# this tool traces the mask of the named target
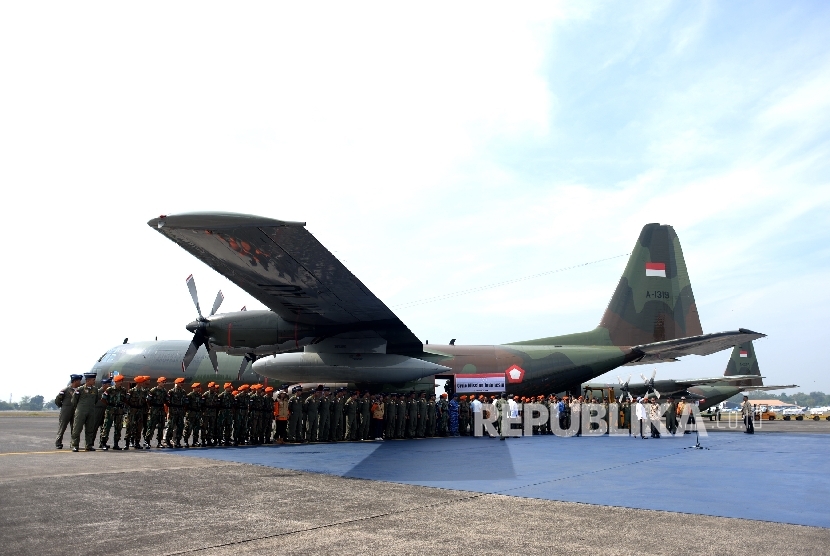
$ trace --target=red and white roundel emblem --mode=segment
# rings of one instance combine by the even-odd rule
[[[523,380],[525,372],[522,368],[517,365],[513,365],[505,371],[506,381],[509,383],[521,383]]]

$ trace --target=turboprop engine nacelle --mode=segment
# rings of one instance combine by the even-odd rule
[[[416,380],[427,376],[452,371],[448,367],[401,355],[368,353],[363,354],[320,353],[305,352],[279,354],[257,360],[252,367],[255,373],[284,382],[292,382],[401,383]]]

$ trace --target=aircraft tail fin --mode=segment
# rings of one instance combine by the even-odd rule
[[[723,376],[750,375],[758,377],[736,381],[736,386],[763,386],[763,382],[754,348],[753,342],[749,341],[737,345],[733,348],[731,356]]]
[[[653,223],[644,226],[631,254],[624,272],[601,320],[599,327],[607,330],[612,344],[619,346],[632,346],[702,335],[702,330],[685,262],[679,240],[672,226]]]

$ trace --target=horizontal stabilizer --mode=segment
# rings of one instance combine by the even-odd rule
[[[797,388],[801,386],[793,384],[791,385],[782,385],[760,386],[747,386],[743,391],[769,391],[782,389]]]
[[[711,384],[724,383],[728,383],[735,380],[755,379],[760,377],[753,375],[741,375],[737,376],[731,376],[727,377],[723,376],[719,377],[694,379],[680,380],[676,380],[674,381],[677,385],[687,387]]]
[[[632,349],[644,354],[637,362],[644,362],[657,363],[688,355],[699,355],[703,356],[712,354],[745,342],[764,337],[767,335],[744,329],[734,331],[722,332],[681,338],[636,346]]]

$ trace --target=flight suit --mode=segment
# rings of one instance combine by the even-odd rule
[[[54,402],[56,406],[60,408],[59,419],[59,427],[55,442],[56,448],[63,448],[63,437],[68,426],[70,429],[70,439],[72,434],[71,427],[74,416],[75,407],[72,401],[75,389],[69,385],[58,393]]]
[[[359,417],[358,440],[366,440],[370,438],[370,433],[371,411],[372,401],[365,395],[360,401],[358,405],[359,413]]]
[[[118,449],[118,445],[121,439],[125,406],[126,391],[121,385],[108,387],[101,396],[106,403],[104,422],[99,441],[99,447],[104,448],[107,444],[110,431],[114,424],[113,448]]]
[[[344,406],[345,416],[345,440],[350,441],[357,440],[357,400],[353,397],[349,397]]]
[[[249,404],[250,398],[246,391],[240,391],[235,398],[235,407],[236,411],[234,421],[234,445],[244,444],[247,439],[247,429],[249,413]]]
[[[337,396],[333,405],[332,434],[333,441],[343,441],[345,437],[345,427],[344,412],[346,400],[346,396],[341,394]]]
[[[386,401],[385,408],[385,417],[386,421],[385,426],[385,438],[390,439],[395,438],[395,430],[397,422],[397,403],[394,398],[390,398]]]
[[[148,422],[145,432],[145,443],[149,448],[154,432],[157,434],[157,447],[161,447],[164,433],[164,429],[166,418],[164,407],[166,396],[165,389],[161,386],[156,386],[149,390],[146,397],[149,408]]]
[[[316,442],[318,439],[318,423],[320,404],[320,400],[315,394],[311,394],[306,399],[304,403],[304,411],[306,418],[306,442]]]
[[[107,406],[107,402],[103,399],[102,395],[104,388],[102,387],[99,391],[99,398],[96,404],[94,409],[95,417],[95,424],[94,428],[96,436],[99,435],[104,423],[104,419],[105,413]]]
[[[74,415],[72,431],[72,448],[79,448],[81,431],[84,430],[85,436],[85,445],[87,449],[93,449],[95,438],[97,432],[96,423],[95,407],[100,400],[100,393],[97,387],[84,385],[74,391],[71,402],[74,408]]]
[[[405,399],[402,395],[396,402],[397,408],[396,407],[397,421],[395,431],[395,437],[401,439],[405,437],[407,410],[407,404]]]
[[[427,416],[426,435],[429,437],[435,437],[437,430],[437,407],[435,399],[430,399],[427,404]]]
[[[331,408],[331,398],[325,392],[320,400],[319,413],[319,435],[318,437],[320,441],[326,441],[330,440]]]
[[[427,417],[426,413],[427,409],[427,400],[424,394],[418,399],[417,406],[418,412],[416,428],[416,436],[420,438],[425,437],[426,431],[426,423]]]
[[[289,442],[302,442],[303,439],[301,426],[302,422],[303,404],[302,399],[299,393],[294,393],[289,399],[288,404],[289,410],[289,414],[287,434],[287,438]]]
[[[417,430],[418,410],[418,402],[412,395],[407,401],[407,421],[406,438],[415,438]]]
[[[186,395],[186,402],[184,440],[185,446],[191,445],[190,439],[192,434],[192,445],[195,446],[199,445],[199,440],[204,402],[200,392],[193,390]],[[206,444],[206,435],[202,431],[202,444]]]
[[[675,434],[678,425],[677,420],[677,407],[673,401],[669,401],[668,406],[665,413],[666,419],[666,427],[670,434]]]

